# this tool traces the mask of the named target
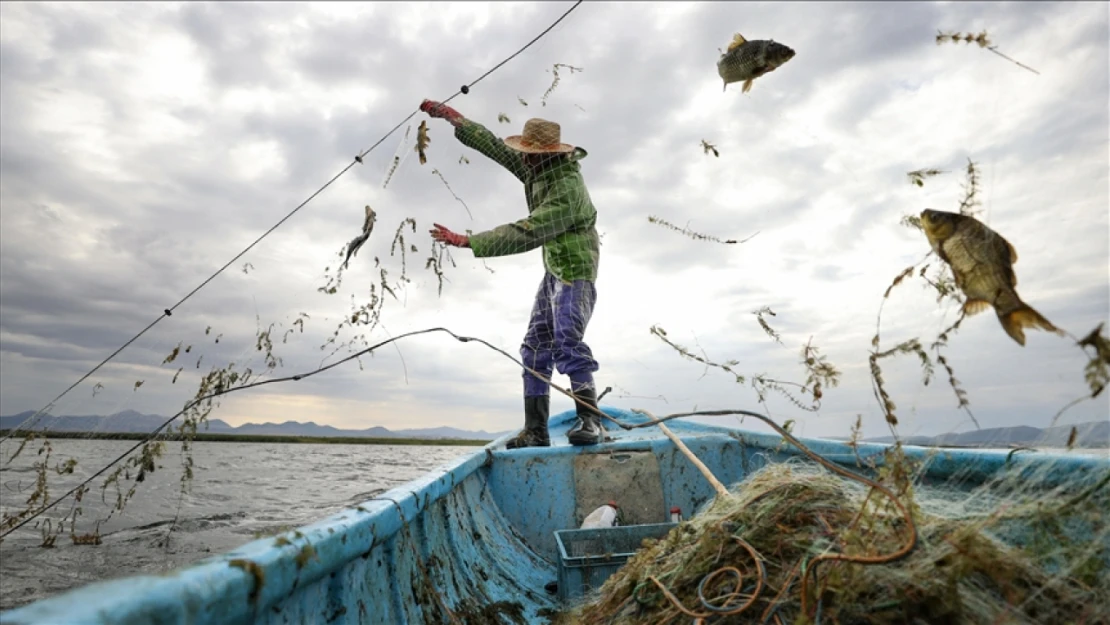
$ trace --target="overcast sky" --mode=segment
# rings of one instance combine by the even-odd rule
[[[925,236],[898,223],[926,207],[956,211],[969,157],[982,167],[982,218],[1018,248],[1018,294],[1056,324],[1081,337],[1110,315],[1108,193],[1108,11],[1106,3],[587,3],[535,45],[450,103],[500,136],[516,134],[531,115],[560,122],[564,140],[590,152],[582,166],[603,235],[597,307],[586,337],[601,365],[596,382],[615,388],[604,403],[656,412],[729,408],[768,410],[779,421],[794,419],[804,435],[843,436],[860,414],[868,436],[888,435],[870,385],[868,354],[884,289],[901,270],[929,252]],[[316,3],[216,4],[4,3],[0,11],[0,368],[0,414],[38,409],[171,306],[317,189],[427,98],[443,100],[519,48],[569,8],[571,3]],[[255,345],[258,320],[279,337],[303,311],[311,318],[274,351],[284,362],[274,375],[314,370],[331,351],[320,347],[379,279],[378,256],[397,292],[368,341],[435,325],[478,336],[516,355],[543,269],[540,252],[476,261],[468,250],[454,250],[441,297],[427,260],[433,220],[457,231],[484,230],[525,216],[522,187],[511,175],[455,140],[446,121],[429,119],[428,164],[421,165],[411,148],[421,113],[347,174],[51,410],[53,414],[175,413],[212,365],[265,368]],[[227,397],[212,416],[232,423],[299,420],[344,427],[515,429],[521,424],[521,373],[509,360],[483,347],[428,334],[301,382],[269,386]],[[1031,330],[1024,348],[1011,341],[990,311],[968,319],[945,352],[982,426],[1047,425],[1060,407],[1084,393],[1085,354],[1069,339]],[[814,415],[775,395],[761,408],[751,387],[685,359],[649,332],[653,325],[717,363],[735,359],[737,372],[803,382],[799,350],[810,339],[844,374]],[[907,436],[973,428],[942,375],[924,387],[916,359],[906,355],[883,366]],[[915,336],[927,345],[958,316],[917,277],[894,290],[883,311],[883,349]],[[790,44],[798,56],[742,94],[738,84],[723,92],[714,63],[734,33]],[[378,224],[332,296],[318,292],[342,247],[360,231],[366,203],[378,211]],[[975,45],[935,45],[937,30],[985,30],[1007,55],[1038,70],[1039,76]],[[739,246],[696,241],[648,221],[650,215],[721,239],[755,237]],[[401,257],[389,257],[394,231],[406,217],[416,220],[416,233],[405,227],[407,284],[400,285]],[[1095,401],[1073,408],[1062,422],[1107,419],[1107,403]],[[750,312],[769,305],[782,345],[769,339]],[[929,166],[948,171],[918,188],[905,173]],[[179,341],[193,349],[173,364],[159,364]],[[557,62],[583,70],[560,70],[560,82],[541,106]],[[438,170],[474,215],[472,220],[433,170]],[[570,399],[554,395],[552,413],[571,408]],[[406,157],[383,190],[394,154]],[[702,139],[717,146],[719,157],[703,153]],[[340,343],[360,333],[345,327]]]

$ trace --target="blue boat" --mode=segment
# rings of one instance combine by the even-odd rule
[[[3,625],[203,625],[325,623],[546,623],[570,588],[552,588],[568,558],[555,533],[577,528],[587,513],[612,499],[620,501],[625,527],[669,528],[671,508],[677,507],[686,518],[715,497],[715,489],[691,460],[656,425],[624,430],[608,425],[608,441],[592,447],[571,447],[564,440],[575,413],[570,410],[550,418],[552,447],[505,450],[503,437],[469,456],[337,514],[283,535],[255,540],[236,549],[164,575],[130,577],[97,583],[1,613]],[[1106,455],[961,449],[904,448],[907,456],[925,461],[924,481],[939,483],[958,475],[961,489],[973,487],[1004,471],[1037,472],[1046,480],[1038,488],[1053,488],[1053,482],[1100,486],[1110,470]],[[779,435],[675,419],[666,425],[723,484],[736,484],[765,464],[805,455]],[[858,456],[881,458],[886,445],[801,438],[803,444],[826,459],[855,471]],[[605,406],[603,412],[627,424],[647,424],[646,415]]]

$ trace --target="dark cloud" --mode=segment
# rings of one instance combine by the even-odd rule
[[[30,51],[10,42],[0,42],[0,72],[5,78],[6,83],[16,80],[27,81],[36,81],[54,75],[58,70],[58,65],[55,59],[48,58],[36,58]],[[16,98],[0,96],[0,101],[14,104]]]
[[[94,9],[69,11],[61,14],[52,14],[49,19],[51,28],[48,33],[50,37],[49,45],[51,49],[65,55],[75,55],[90,54],[108,47],[112,42],[108,24],[104,19],[106,15],[102,12]],[[113,16],[115,26],[124,28],[135,23],[126,13],[116,12]]]
[[[255,86],[275,86],[283,82],[282,72],[274,66],[271,57],[280,39],[269,36],[267,26],[292,20],[298,11],[293,4],[212,4],[186,3],[177,8],[179,28],[193,39],[207,64],[210,76],[220,86],[250,87]],[[247,24],[252,24],[251,28],[243,28]]]
[[[838,281],[844,279],[843,268],[837,266],[827,265],[820,265],[815,267],[812,274],[815,279],[821,280]]]

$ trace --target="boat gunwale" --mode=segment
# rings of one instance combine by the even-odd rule
[[[114,623],[157,612],[164,618],[177,613],[185,623],[197,618],[204,622],[239,621],[270,607],[300,588],[313,584],[355,559],[366,555],[402,530],[402,515],[407,522],[417,518],[426,508],[448,494],[457,484],[490,461],[487,447],[442,465],[417,478],[329,516],[278,535],[253,540],[233,549],[162,574],[136,575],[96,582],[0,613],[3,625],[54,620],[61,615],[72,615],[74,606],[80,606],[81,621],[66,621],[74,624],[104,622],[94,615],[110,616]],[[255,573],[231,564],[238,561],[256,564],[263,583],[255,588]],[[301,554],[327,552],[328,558],[315,558]]]

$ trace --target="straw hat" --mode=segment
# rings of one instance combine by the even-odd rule
[[[525,122],[522,135],[516,135],[505,138],[504,143],[509,147],[520,152],[540,154],[555,153],[571,153],[575,147],[561,142],[561,130],[559,124],[538,118],[532,118]]]

